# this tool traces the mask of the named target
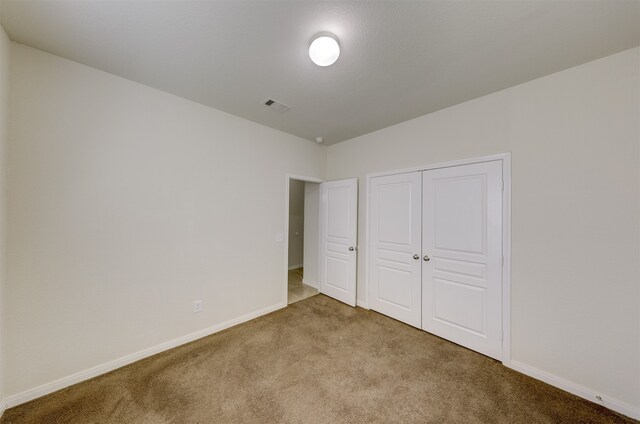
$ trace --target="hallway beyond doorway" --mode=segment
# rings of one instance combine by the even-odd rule
[[[303,277],[303,268],[297,268],[288,271],[288,304],[291,304],[318,294],[318,290],[317,289],[302,283]]]

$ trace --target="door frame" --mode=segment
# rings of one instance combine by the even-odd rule
[[[291,180],[295,180],[319,184],[324,182],[324,180],[318,178],[287,173],[285,176],[285,208],[284,231],[284,268],[283,303],[284,307],[288,307],[288,276],[289,268],[288,259],[289,237],[289,201],[290,191],[289,189]],[[320,253],[320,249],[318,247],[318,253]],[[318,234],[318,239],[320,238],[320,234]]]
[[[510,314],[511,310],[510,303],[511,267],[511,152],[463,159],[389,171],[370,173],[365,175],[366,193],[365,226],[366,240],[365,265],[365,304],[359,306],[369,308],[370,270],[369,272],[371,247],[370,243],[370,195],[371,179],[376,177],[422,171],[494,161],[501,161],[503,178],[503,195],[502,246],[503,256],[502,279],[502,349],[501,362],[508,367],[511,361],[511,325]]]

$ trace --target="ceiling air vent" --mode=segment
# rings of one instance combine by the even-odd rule
[[[268,107],[280,113],[284,113],[290,110],[292,108],[291,107],[281,102],[269,98],[269,99],[264,100],[263,104]]]

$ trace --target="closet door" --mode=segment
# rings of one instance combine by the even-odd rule
[[[502,168],[501,161],[489,162],[430,170],[423,173],[423,248],[422,273],[423,277],[422,306],[422,328],[429,332],[494,358],[501,360],[502,319]]]
[[[370,281],[370,307],[374,310],[419,328],[421,324],[421,189],[422,178],[421,172],[410,173],[372,178],[370,190],[370,267],[369,271]]]

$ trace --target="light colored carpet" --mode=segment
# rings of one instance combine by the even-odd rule
[[[349,307],[322,295],[317,295],[266,316],[146,359],[107,374],[6,411],[1,423],[415,423],[624,423],[633,422],[592,403],[508,369],[496,361],[371,311]]]

